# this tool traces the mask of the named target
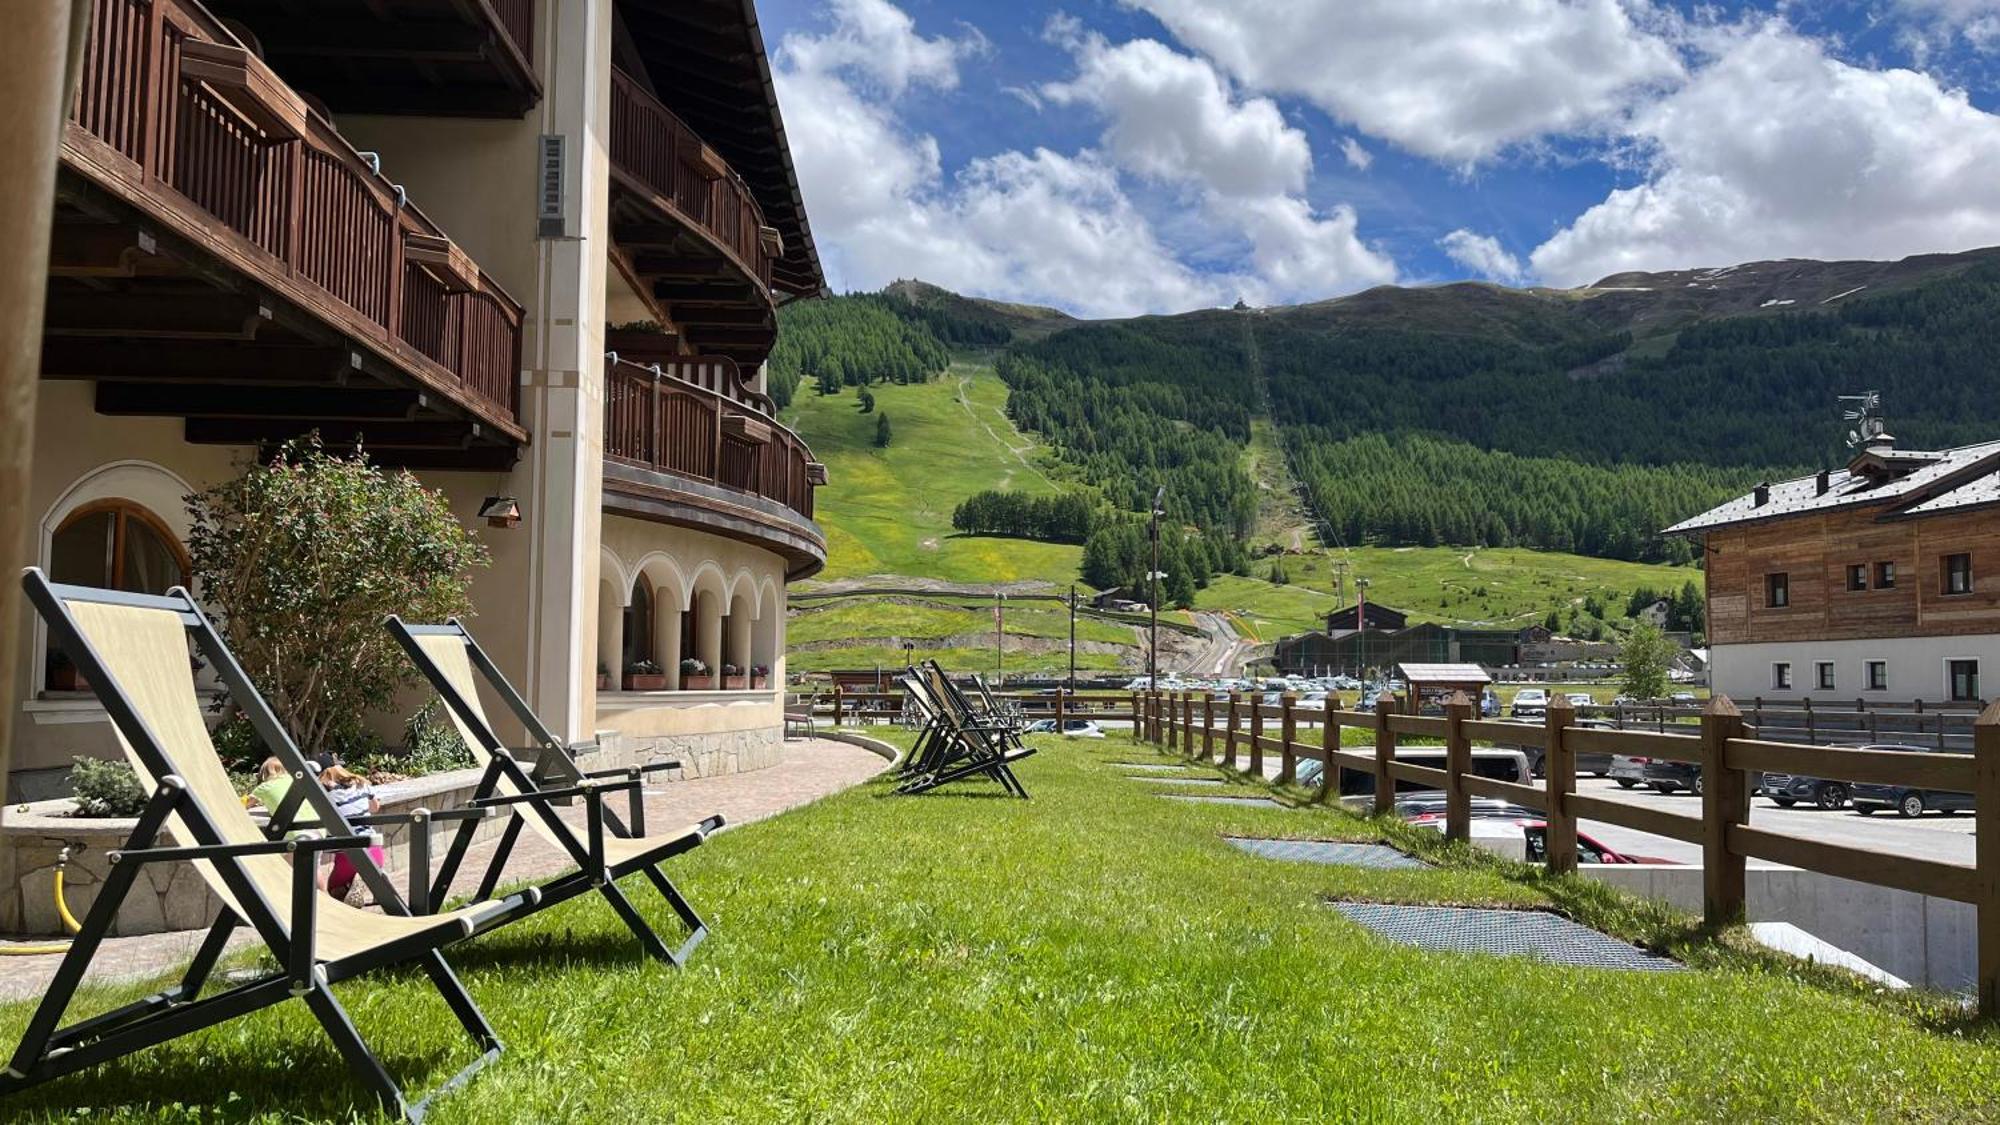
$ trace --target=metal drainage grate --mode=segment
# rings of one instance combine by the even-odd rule
[[[1220,786],[1225,783],[1219,779],[1169,776],[1129,776],[1124,779],[1166,785],[1201,786]]]
[[[1427,867],[1423,862],[1387,845],[1320,841],[1225,837],[1229,843],[1244,851],[1264,858],[1380,869],[1423,869]]]
[[[1646,952],[1634,946],[1558,916],[1536,911],[1338,902],[1331,905],[1345,917],[1393,941],[1429,949],[1528,957],[1561,965],[1636,971],[1677,971],[1683,968],[1678,962]]]
[[[1245,807],[1276,808],[1286,807],[1273,800],[1267,798],[1255,797],[1161,794],[1166,799],[1184,802]]]

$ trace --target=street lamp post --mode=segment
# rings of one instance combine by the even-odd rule
[[[1156,491],[1151,510],[1150,532],[1152,561],[1149,576],[1151,583],[1149,638],[1149,690],[1158,691],[1157,668],[1158,660],[1157,631],[1161,573],[1159,567],[1160,535],[1159,520],[1164,513],[1163,506],[1165,489],[1163,484]]]
[[[1069,641],[1067,689],[1073,693],[1076,689],[1076,640],[1077,596],[1076,587],[1073,582],[1069,591],[1068,605],[1069,613]]]

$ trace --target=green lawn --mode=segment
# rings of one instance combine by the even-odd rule
[[[751,1121],[1798,1120],[1964,1120],[1993,1117],[2000,1055],[1992,1032],[1965,1028],[1919,1002],[1886,1000],[1843,978],[1701,939],[1685,921],[1573,879],[1549,880],[1427,840],[1416,844],[1452,867],[1384,872],[1258,860],[1226,845],[1224,832],[1346,839],[1418,834],[1325,810],[1228,810],[1167,801],[1108,765],[1153,753],[1117,738],[1100,744],[1051,741],[1019,771],[1034,800],[1008,801],[980,783],[920,798],[893,798],[884,780],[717,838],[672,867],[716,929],[686,972],[636,962],[628,935],[598,899],[580,899],[459,949],[452,959],[509,1048],[502,1060],[433,1108],[438,1122],[705,1120]],[[6,1107],[15,1121],[318,1120],[369,1112],[301,1004],[289,1004],[26,1093]],[[1587,918],[1644,930],[1701,966],[1683,974],[1629,974],[1403,949],[1347,923],[1325,905],[1327,898],[1561,904]],[[386,1050],[392,1071],[422,1088],[470,1057],[416,973],[339,985],[361,1029]],[[0,1008],[0,1040],[12,1043],[29,1009]]]
[[[1335,602],[1333,560],[1347,559],[1347,602],[1352,603],[1356,576],[1368,578],[1370,599],[1409,613],[1413,622],[1434,621],[1472,626],[1518,627],[1537,622],[1552,608],[1580,603],[1595,593],[1622,616],[1625,599],[1639,586],[1672,593],[1689,581],[1702,582],[1701,572],[1695,568],[1652,565],[1517,548],[1401,548],[1363,547],[1324,553],[1316,551],[1279,558],[1291,584],[1276,587],[1264,579],[1273,560],[1253,561],[1250,578],[1221,577],[1197,595],[1198,608],[1239,610],[1262,635],[1267,624],[1278,630],[1262,640],[1314,627]]]
[[[796,672],[882,668],[889,673],[900,671],[909,661],[905,658],[912,655],[917,660],[935,659],[953,672],[979,672],[991,678],[994,668],[994,654],[990,642],[984,647],[937,647],[920,644],[909,655],[896,646],[860,643],[837,648],[790,652],[787,658],[787,671]],[[1068,668],[1068,650],[1032,652],[1010,646],[1004,653],[1004,669],[1008,675],[1031,674],[1062,675]],[[1116,654],[1078,651],[1077,669],[1088,671],[1113,671],[1133,667]]]
[[[820,602],[795,602],[788,627],[788,642],[793,645],[844,639],[886,638],[891,636],[940,639],[957,634],[993,632],[994,624],[991,606],[972,607],[946,602],[854,598]],[[1032,603],[1012,603],[1005,610],[1005,629],[1009,636],[1028,636],[1067,641],[1070,617],[1065,609],[1024,608]],[[1078,640],[1135,646],[1139,643],[1132,627],[1079,615],[1077,622]]]
[[[786,418],[828,466],[831,483],[816,496],[816,517],[829,538],[829,561],[821,580],[874,575],[922,576],[964,582],[992,582],[1037,579],[1067,586],[1076,576],[1080,547],[999,538],[958,536],[950,526],[951,514],[960,501],[978,491],[998,488],[1045,495],[1058,489],[1043,473],[1037,440],[1016,430],[1005,415],[1006,389],[989,365],[963,358],[930,384],[875,386],[876,411],[890,415],[894,439],[886,450],[873,447],[876,417],[859,412],[854,388],[823,398],[804,385]]]

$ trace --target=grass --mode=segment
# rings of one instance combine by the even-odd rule
[[[921,798],[893,798],[883,780],[722,836],[672,866],[715,932],[683,973],[636,961],[627,934],[598,899],[579,900],[472,943],[452,959],[510,1049],[500,1062],[434,1107],[437,1122],[562,1120],[909,1121],[1633,1120],[1992,1119],[2000,1043],[1918,1001],[1879,1001],[1851,979],[1708,939],[1684,919],[1577,879],[1550,880],[1419,833],[1330,810],[1225,809],[1162,800],[1109,765],[1154,753],[1116,738],[1102,743],[1048,741],[1019,771],[1035,799],[1013,802],[976,783]],[[342,1118],[369,1113],[301,1004],[288,1004],[10,1099],[10,1121],[284,1120]],[[1549,905],[1672,948],[1700,968],[1680,975],[1624,974],[1394,947],[1345,922],[1324,904],[1328,898]],[[365,978],[339,987],[363,1031],[387,1049],[393,1071],[421,1089],[468,1060],[442,1008],[414,975]],[[1448,866],[1384,872],[1267,861],[1231,849],[1223,833],[1362,839],[1391,838]],[[19,1035],[28,1008],[0,1008],[0,1039]]]
[[[899,646],[860,644],[835,648],[790,652],[787,658],[787,670],[801,672],[881,668],[889,675],[902,670],[912,657],[917,660],[935,659],[954,672],[980,672],[990,679],[994,668],[994,655],[990,643],[985,647],[927,647],[921,643],[908,655]],[[1023,674],[1060,675],[1067,671],[1068,651],[1030,651],[1009,647],[1004,653],[1004,669],[1010,677]],[[1119,655],[1078,651],[1077,666],[1080,671],[1118,671],[1129,667]]]
[[[957,634],[992,633],[994,625],[991,606],[972,608],[947,602],[868,599],[794,603],[795,613],[788,627],[788,641],[794,645],[849,639],[903,637],[939,639]],[[1064,609],[1028,609],[1024,603],[1007,606],[1004,625],[1009,636],[1027,636],[1067,642],[1070,618]],[[1077,622],[1077,640],[1137,647],[1138,640],[1132,627],[1079,615]]]
[[[1251,579],[1225,575],[1197,594],[1197,608],[1239,611],[1263,641],[1321,626],[1325,612],[1335,607],[1333,560],[1347,560],[1347,602],[1352,603],[1356,577],[1369,579],[1369,599],[1409,613],[1412,621],[1516,628],[1541,621],[1551,608],[1581,604],[1593,594],[1606,601],[1619,616],[1631,591],[1642,586],[1670,593],[1703,576],[1694,568],[1635,563],[1519,548],[1402,548],[1362,547],[1281,557],[1291,584],[1276,587],[1263,579],[1272,560],[1255,560]]]
[[[1006,389],[987,363],[961,357],[941,377],[927,384],[874,386],[877,412],[890,415],[894,437],[888,449],[874,448],[875,416],[859,412],[854,388],[824,398],[803,386],[786,418],[828,466],[831,484],[816,495],[816,518],[828,535],[829,559],[821,580],[880,575],[920,576],[969,583],[1039,580],[1067,586],[1076,576],[1081,547],[1000,538],[959,536],[951,527],[951,514],[961,500],[985,489],[1010,489],[1035,495],[1056,493],[1059,487],[1043,473],[1037,440],[1016,430],[1005,415]]]

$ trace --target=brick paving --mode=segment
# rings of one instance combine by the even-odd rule
[[[823,739],[786,741],[779,764],[756,771],[666,783],[650,791],[646,803],[647,827],[654,833],[676,830],[720,812],[730,827],[762,820],[865,781],[889,767],[885,759],[863,748]],[[107,939],[99,948],[87,981],[94,985],[156,976],[189,961],[205,932],[196,930]],[[59,954],[0,957],[0,1001],[35,997],[43,991],[62,959]],[[567,857],[534,833],[523,831],[508,864],[508,881],[553,875],[574,866]],[[498,841],[472,848],[451,892],[471,893]],[[581,805],[562,811],[565,817],[581,826],[583,812]],[[253,936],[239,931],[231,948],[252,944]],[[43,944],[50,939],[0,942],[0,950],[11,945]],[[401,888],[407,873],[391,870],[391,879]],[[615,798],[612,807],[623,810],[622,798]],[[441,857],[444,842],[434,845]]]

